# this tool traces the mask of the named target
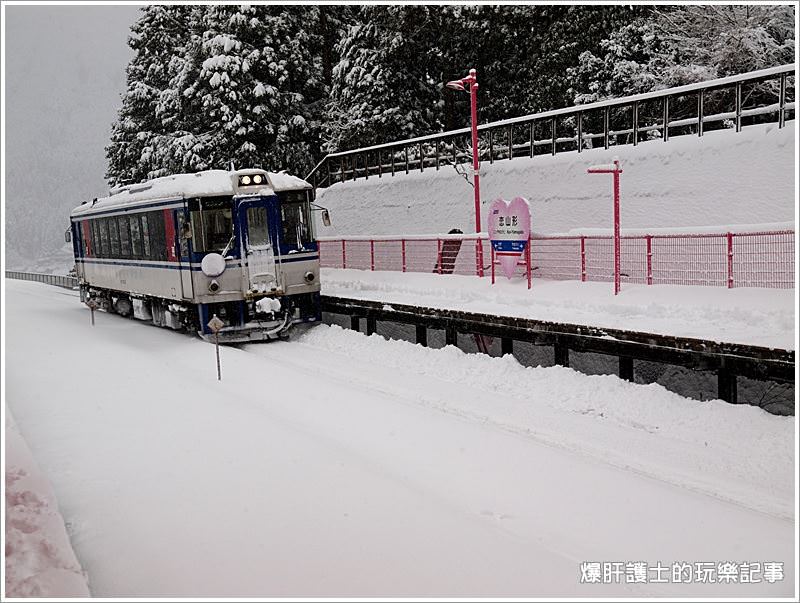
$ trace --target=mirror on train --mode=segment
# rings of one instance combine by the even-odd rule
[[[69,228],[65,231],[64,238],[65,236],[65,242],[67,243],[71,242],[71,232]]]
[[[329,227],[331,224],[330,214],[328,209],[320,206],[315,203],[310,203],[311,207],[313,211],[321,211],[321,218],[324,226]]]

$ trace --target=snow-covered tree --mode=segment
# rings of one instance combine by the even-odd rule
[[[431,6],[376,6],[361,8],[358,22],[350,26],[337,47],[342,58],[334,68],[330,102],[327,118],[327,147],[332,150],[356,147],[425,134],[439,130],[442,103],[441,30],[447,8]]]
[[[569,72],[575,102],[584,103],[606,98],[671,87],[749,71],[791,62],[794,56],[794,6],[725,5],[705,5],[664,8],[621,28],[601,42],[600,53],[588,51],[581,54],[578,64]]]
[[[111,143],[106,150],[109,163],[107,177],[112,184],[134,182],[144,179],[156,166],[153,162],[153,141],[165,129],[164,116],[159,113],[158,108],[161,96],[168,87],[170,78],[168,67],[173,57],[182,55],[189,24],[188,16],[191,7],[180,5],[153,5],[142,8],[142,16],[132,27],[128,43],[135,54],[127,69],[127,88],[122,97],[122,104],[117,120],[112,127]]]
[[[129,84],[108,150],[110,182],[129,182],[171,173],[224,167],[254,165],[306,174],[320,157],[320,133],[329,77],[337,55],[329,45],[352,10],[346,7],[299,6],[179,6],[180,15],[167,15],[167,7],[148,7],[133,29],[131,45],[136,54],[128,69]],[[180,22],[180,31],[169,30],[167,25]]]

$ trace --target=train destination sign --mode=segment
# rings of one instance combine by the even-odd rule
[[[524,253],[529,241],[531,217],[528,201],[521,197],[515,197],[509,204],[501,197],[492,202],[489,208],[489,235],[494,254],[497,258],[506,277],[510,279],[514,274],[520,256]]]

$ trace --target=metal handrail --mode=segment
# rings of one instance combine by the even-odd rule
[[[738,132],[744,125],[743,120],[760,118],[767,121],[777,121],[779,129],[794,117],[795,105],[794,98],[788,99],[789,79],[795,77],[795,64],[789,64],[727,77],[614,99],[548,111],[479,125],[478,130],[482,138],[478,151],[482,160],[491,163],[496,160],[539,156],[537,149],[543,147],[552,155],[566,151],[581,151],[590,147],[599,138],[604,148],[621,144],[637,144],[655,135],[666,142],[672,136],[687,134],[703,135],[709,124],[725,127],[725,121]],[[419,171],[469,161],[472,155],[467,144],[460,150],[457,139],[470,133],[469,127],[456,130],[328,154],[312,170],[306,178],[317,189],[338,182],[413,170]],[[779,79],[778,93],[775,101],[744,109],[743,85]],[[732,109],[706,114],[707,92],[728,89],[735,91]],[[672,102],[688,96],[696,96],[694,116],[675,119],[670,115]],[[629,108],[631,115],[631,125],[612,129],[611,111]],[[660,102],[657,115],[644,124],[640,124],[642,104]],[[602,127],[593,133],[585,130],[587,117],[594,114],[602,120]],[[540,125],[547,130],[546,136],[537,138],[536,129]],[[515,131],[524,135],[523,142],[515,143]],[[628,137],[627,141],[620,142],[617,137]],[[679,128],[690,131],[676,132]]]
[[[10,279],[31,281],[71,289],[78,287],[78,278],[64,275],[56,275],[50,274],[5,270],[5,277]]]

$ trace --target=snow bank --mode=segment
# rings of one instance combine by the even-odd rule
[[[612,227],[612,177],[586,173],[586,168],[618,156],[624,171],[621,177],[621,221],[623,228],[648,229],[657,227],[690,229],[699,226],[780,222],[794,222],[795,121],[780,129],[774,124],[745,127],[739,134],[731,131],[711,131],[701,138],[688,135],[672,138],[669,142],[651,141],[637,145],[558,154],[483,163],[481,167],[482,218],[493,198],[523,196],[531,202],[533,231],[539,233],[561,233],[575,229]],[[319,191],[318,202],[331,210],[332,227],[318,226],[317,233],[324,236],[444,232],[456,227],[467,233],[474,230],[473,192],[469,183],[450,166],[441,168],[340,183]]]
[[[750,405],[735,406],[718,400],[699,403],[671,392],[658,385],[637,385],[610,375],[587,376],[566,367],[524,367],[511,356],[491,357],[484,354],[468,354],[451,345],[437,350],[402,341],[387,341],[377,335],[371,337],[335,326],[314,329],[305,334],[300,343],[346,357],[361,368],[376,364],[402,372],[417,373],[419,378],[448,383],[466,395],[424,396],[418,403],[537,439],[553,446],[563,447],[612,464],[788,519],[793,518],[794,417],[777,417]],[[358,370],[352,376],[354,383],[360,382]]]
[[[792,350],[794,346],[794,290],[679,286],[624,284],[620,294],[614,297],[611,283],[534,280],[531,290],[520,278],[510,281],[500,276],[494,286],[489,279],[471,276],[369,271],[323,268],[321,276],[322,293],[328,295],[492,314],[655,333],[733,343],[738,343]]]
[[[5,595],[11,597],[90,597],[87,579],[73,552],[53,491],[34,460],[9,411],[6,406],[5,449],[6,456],[5,475],[6,533],[5,544]]]

